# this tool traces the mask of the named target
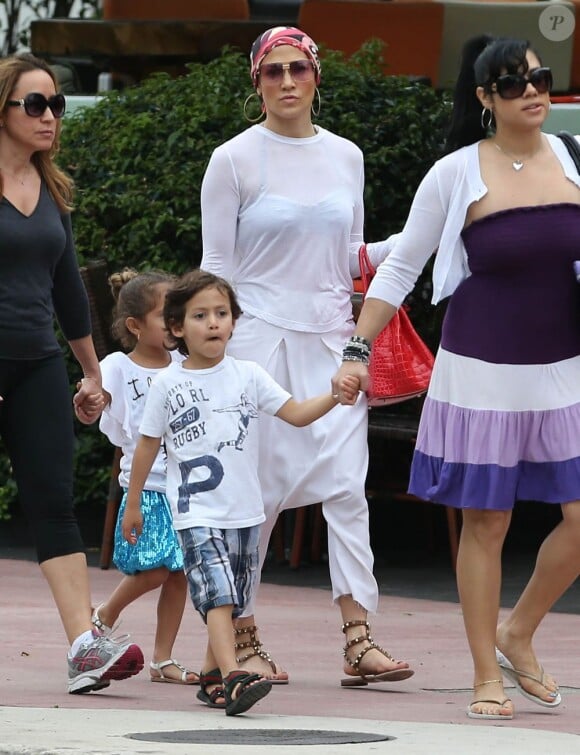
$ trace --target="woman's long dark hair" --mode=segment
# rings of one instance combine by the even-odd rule
[[[445,145],[446,154],[485,138],[488,130],[481,123],[482,106],[476,95],[476,88],[481,85],[487,93],[491,93],[493,83],[498,76],[507,73],[525,73],[528,69],[526,54],[531,49],[529,41],[507,38],[496,38],[485,34],[474,37],[467,41],[463,48],[461,65],[454,92],[452,117]]]

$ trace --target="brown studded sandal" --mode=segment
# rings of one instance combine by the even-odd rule
[[[402,681],[413,676],[414,670],[407,668],[394,669],[374,674],[366,674],[360,670],[361,661],[370,650],[375,649],[393,663],[403,663],[394,659],[387,651],[375,643],[370,633],[370,624],[364,620],[352,620],[344,623],[341,630],[346,634],[348,628],[355,626],[365,627],[365,633],[346,642],[343,654],[348,665],[353,668],[355,673],[341,680],[341,686],[345,687],[364,686],[370,683]],[[350,649],[362,643],[366,643],[353,660],[348,655]]]
[[[242,627],[234,629],[236,638],[246,635],[250,636],[248,640],[241,642],[236,641],[235,645],[236,659],[239,664],[243,664],[250,659],[254,657],[258,657],[265,661],[270,667],[272,675],[268,680],[273,684],[282,685],[289,683],[289,677],[287,672],[280,670],[278,666],[267,651],[263,649],[262,644],[257,636],[258,627],[255,624],[250,626]],[[237,655],[238,651],[243,651],[248,649],[248,652],[242,655]]]

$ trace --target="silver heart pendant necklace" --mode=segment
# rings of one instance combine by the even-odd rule
[[[524,166],[523,160],[515,158],[507,153],[497,142],[494,142],[495,147],[503,154],[507,156],[512,162],[512,168],[516,171],[520,171]]]
[[[511,160],[512,168],[517,172],[521,171],[524,166],[523,160],[515,157],[502,148],[495,140],[493,145],[503,154]],[[538,150],[528,157],[529,159],[533,158],[542,149],[542,145]]]

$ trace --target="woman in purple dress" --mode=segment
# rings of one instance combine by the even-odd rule
[[[532,641],[540,621],[580,573],[580,295],[573,264],[580,255],[580,177],[563,141],[541,131],[550,107],[551,74],[527,42],[481,36],[467,42],[456,89],[446,156],[435,164],[419,186],[407,222],[391,254],[379,268],[338,375],[354,374],[366,388],[369,344],[392,317],[434,251],[433,303],[449,297],[441,343],[423,412],[411,471],[410,492],[424,499],[462,509],[463,523],[457,566],[457,578],[466,631],[474,665],[474,696],[466,711],[470,718],[512,719],[515,708],[503,689],[502,674],[527,698],[550,709],[562,703],[557,685],[537,661]],[[532,578],[509,616],[498,626],[502,549],[516,500],[545,502],[560,505],[563,518],[541,546]]]

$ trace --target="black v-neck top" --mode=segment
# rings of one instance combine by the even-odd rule
[[[23,214],[4,197],[0,202],[0,359],[35,359],[47,356],[61,350],[55,334],[54,321],[55,314],[67,340],[82,338],[91,333],[89,301],[80,274],[74,246],[70,214],[62,214],[43,181],[37,205],[29,217]]]

